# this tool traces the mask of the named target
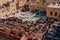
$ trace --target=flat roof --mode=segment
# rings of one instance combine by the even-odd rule
[[[60,5],[56,3],[57,4],[51,4],[46,7],[56,8],[60,8]]]

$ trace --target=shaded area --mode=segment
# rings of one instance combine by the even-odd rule
[[[29,5],[24,5],[22,11],[23,12],[29,11]]]
[[[46,17],[46,11],[45,10],[41,11],[36,9],[31,11],[33,14],[36,14],[36,17],[41,18],[42,17]]]
[[[53,40],[51,39],[56,40],[60,40],[60,33],[59,35],[60,31],[60,26],[59,25],[57,26],[53,26],[54,28],[55,29],[51,31],[47,33],[47,34],[44,40]]]

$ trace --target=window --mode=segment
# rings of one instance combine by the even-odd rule
[[[4,15],[7,17],[9,15]]]
[[[55,12],[55,16],[57,16],[57,12]]]
[[[11,1],[14,2],[14,0]]]
[[[2,14],[4,12],[2,9]]]
[[[52,11],[51,13],[50,11],[50,15],[53,15]]]
[[[5,4],[2,5],[6,7],[10,6],[8,2]]]
[[[60,15],[59,13],[59,17],[60,19]]]
[[[26,0],[28,1],[30,0]]]

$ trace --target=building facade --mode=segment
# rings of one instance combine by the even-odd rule
[[[48,6],[47,7],[46,12],[47,12],[46,16],[50,18],[56,19],[60,20],[60,4],[56,3],[57,4],[51,4]]]
[[[16,12],[16,2],[17,4],[16,0],[0,0],[0,16],[7,16],[8,15]]]
[[[16,13],[17,10],[21,9],[22,11],[22,8],[21,7],[25,5],[26,1],[27,0],[0,0],[0,17],[2,17],[12,14]]]
[[[48,0],[50,1],[46,0],[29,0],[28,3],[30,10],[34,9],[45,10],[46,10],[46,8],[49,4],[54,3],[55,3],[56,0]]]
[[[40,10],[46,10],[47,6],[48,5],[55,2],[57,0],[48,0],[50,1],[46,0],[0,0],[0,17],[3,16],[3,17],[8,15],[16,13],[17,9],[19,11],[29,11],[37,9]]]

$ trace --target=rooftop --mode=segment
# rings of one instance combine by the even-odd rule
[[[57,4],[51,4],[46,7],[56,8],[60,8],[60,4],[56,3]]]

